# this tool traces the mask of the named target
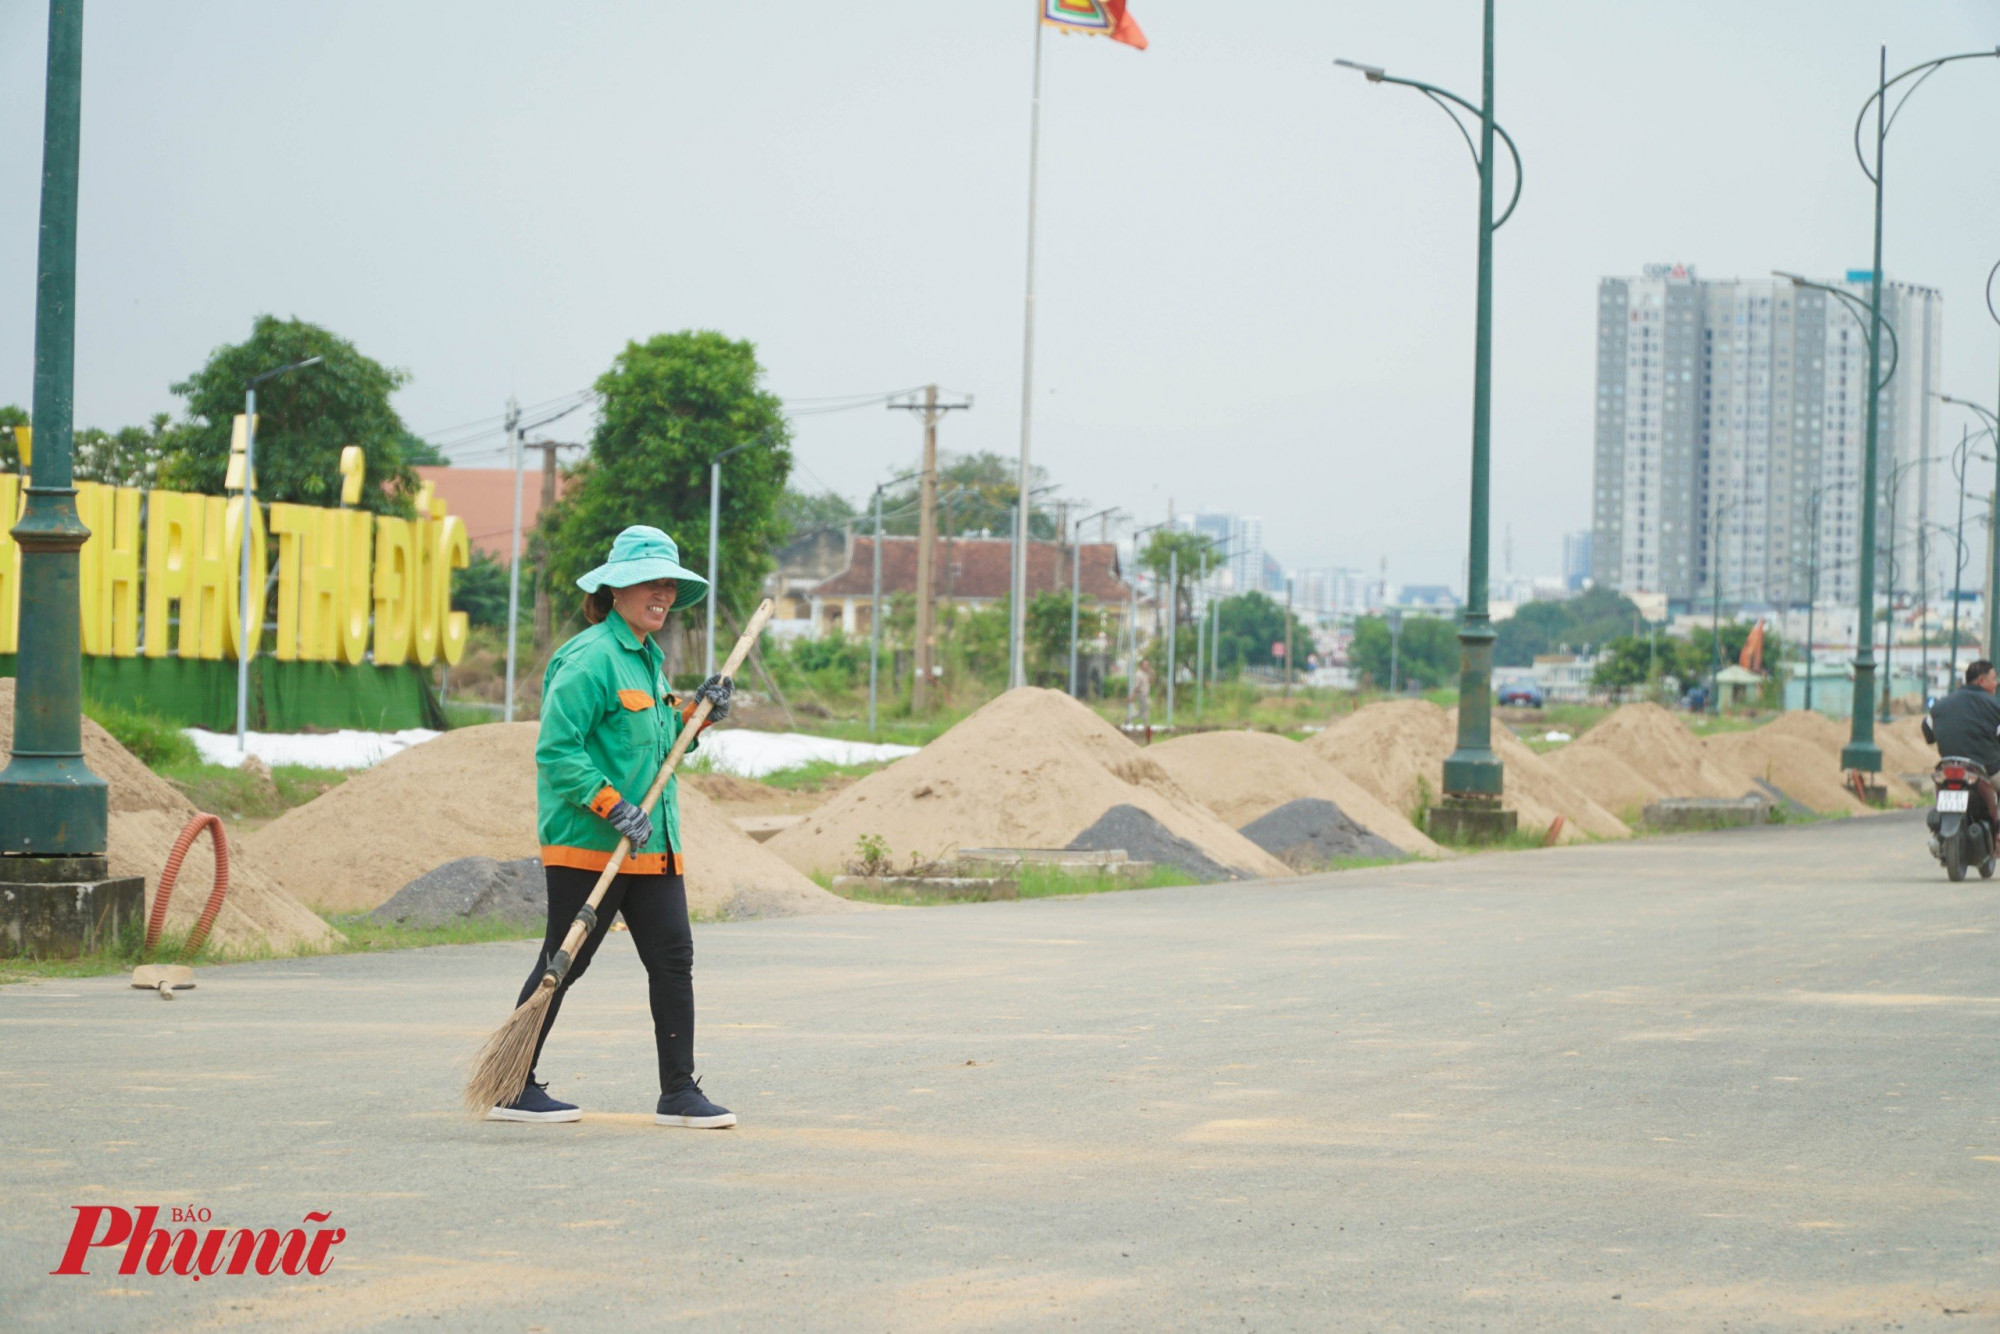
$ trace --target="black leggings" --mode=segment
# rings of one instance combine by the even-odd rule
[[[620,875],[615,877],[598,909],[598,923],[577,953],[563,984],[557,989],[545,1017],[535,1053],[536,1063],[568,989],[582,977],[616,914],[623,914],[634,945],[647,971],[662,1094],[676,1093],[692,1083],[694,1007],[691,978],[693,946],[682,875]],[[601,873],[573,868],[545,866],[549,914],[543,947],[516,1003],[524,1003],[533,993]]]

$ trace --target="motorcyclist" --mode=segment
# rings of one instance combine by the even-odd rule
[[[1989,777],[2000,770],[2000,698],[1996,698],[1996,687],[2000,687],[2000,674],[1990,660],[1980,658],[1967,665],[1964,685],[1934,702],[1921,724],[1924,737],[1937,746],[1941,756],[1956,756],[1971,760],[1985,772],[1975,775],[1974,786],[1980,794],[1988,826],[2000,831],[2000,805]]]

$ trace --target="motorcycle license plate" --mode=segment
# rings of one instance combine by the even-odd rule
[[[1962,813],[1968,810],[1969,794],[1967,790],[1947,790],[1938,791],[1936,807],[1940,812],[1955,812]]]

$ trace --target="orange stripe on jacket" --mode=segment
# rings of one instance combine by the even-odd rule
[[[601,818],[608,818],[612,809],[623,799],[615,788],[607,784],[593,797],[588,806],[590,810]]]
[[[544,866],[555,866],[601,872],[610,861],[610,851],[545,845],[541,849],[541,861]],[[684,860],[679,852],[636,854],[629,856],[620,868],[621,874],[642,875],[684,874]]]

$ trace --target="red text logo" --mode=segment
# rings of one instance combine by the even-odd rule
[[[73,1205],[77,1215],[67,1247],[54,1275],[88,1275],[85,1263],[92,1249],[123,1247],[117,1271],[121,1275],[174,1273],[194,1280],[219,1275],[324,1275],[332,1265],[332,1248],[346,1239],[345,1229],[320,1227],[309,1235],[304,1226],[284,1230],[186,1226],[168,1229],[156,1226],[161,1210],[156,1206],[143,1206],[135,1212],[114,1205]],[[201,1225],[211,1221],[208,1208],[175,1206],[169,1210],[169,1223]],[[332,1217],[328,1211],[307,1213],[304,1225],[325,1224]]]

